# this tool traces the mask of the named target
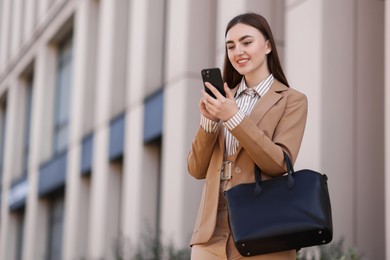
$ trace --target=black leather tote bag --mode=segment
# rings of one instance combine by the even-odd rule
[[[333,233],[331,207],[327,183],[327,176],[311,170],[306,169],[295,172],[288,154],[284,153],[288,171],[285,175],[262,181],[259,167],[255,166],[255,183],[239,184],[224,192],[227,199],[230,226],[235,245],[242,256],[250,256],[294,249],[298,250],[304,247],[326,244],[332,240]]]

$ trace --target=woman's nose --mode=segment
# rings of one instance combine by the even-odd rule
[[[242,55],[244,52],[242,48],[243,47],[237,46],[235,49],[235,55]]]

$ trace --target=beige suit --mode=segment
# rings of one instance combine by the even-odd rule
[[[249,183],[254,182],[254,162],[258,165],[262,172],[262,178],[265,179],[280,175],[286,172],[282,150],[286,151],[290,156],[293,162],[296,160],[305,128],[307,112],[307,99],[302,93],[287,87],[275,79],[267,93],[261,97],[249,115],[231,132],[239,142],[238,152],[230,158],[233,163],[233,176],[230,181],[232,186],[242,183]],[[223,129],[221,125],[215,134],[206,133],[201,126],[197,132],[188,157],[188,169],[191,175],[197,179],[205,179],[202,196],[195,226],[190,245],[207,243],[213,234],[216,224],[221,168],[224,157],[224,134]],[[265,259],[269,259],[264,255]]]

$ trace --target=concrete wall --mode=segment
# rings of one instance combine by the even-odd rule
[[[0,0],[0,102],[6,101],[6,131],[1,186],[0,259],[15,259],[17,254],[17,231],[20,225],[20,216],[24,217],[23,259],[43,259],[47,250],[47,233],[51,196],[38,197],[40,166],[52,157],[52,145],[57,45],[67,32],[72,31],[73,45],[70,131],[67,152],[68,157],[64,200],[62,254],[65,259],[92,258],[113,259],[112,243],[122,238],[134,248],[141,247],[145,233],[161,238],[165,245],[171,243],[177,248],[187,248],[197,212],[202,182],[194,180],[187,172],[186,158],[190,144],[199,124],[200,70],[205,67],[223,66],[225,26],[232,17],[242,12],[253,11],[264,15],[272,27],[281,60],[291,86],[307,95],[309,102],[309,114],[304,140],[295,168],[312,168],[328,175],[333,210],[335,239],[345,238],[345,247],[355,246],[368,259],[385,259],[389,244],[389,193],[385,187],[389,185],[390,74],[389,1],[345,0],[274,0],[254,1],[216,0],[210,1],[172,0],[168,1],[140,0],[129,1],[91,0],[50,0],[22,1]],[[14,183],[22,176],[20,170],[23,123],[21,119],[26,81],[32,74],[33,98],[28,169],[23,188],[25,203],[22,211],[11,211],[10,202],[14,197]],[[145,141],[145,117],[147,100],[154,95],[162,95],[162,135],[151,141]],[[119,115],[124,117],[123,155],[115,160],[109,159],[112,122]],[[90,174],[80,174],[80,164],[85,160],[83,143],[90,134],[94,139]]]

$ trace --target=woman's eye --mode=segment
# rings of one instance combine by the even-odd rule
[[[234,46],[227,46],[228,51],[229,50],[233,50],[234,48]]]
[[[253,42],[249,41],[248,41],[243,43],[245,44],[243,45],[247,46],[251,44]]]

